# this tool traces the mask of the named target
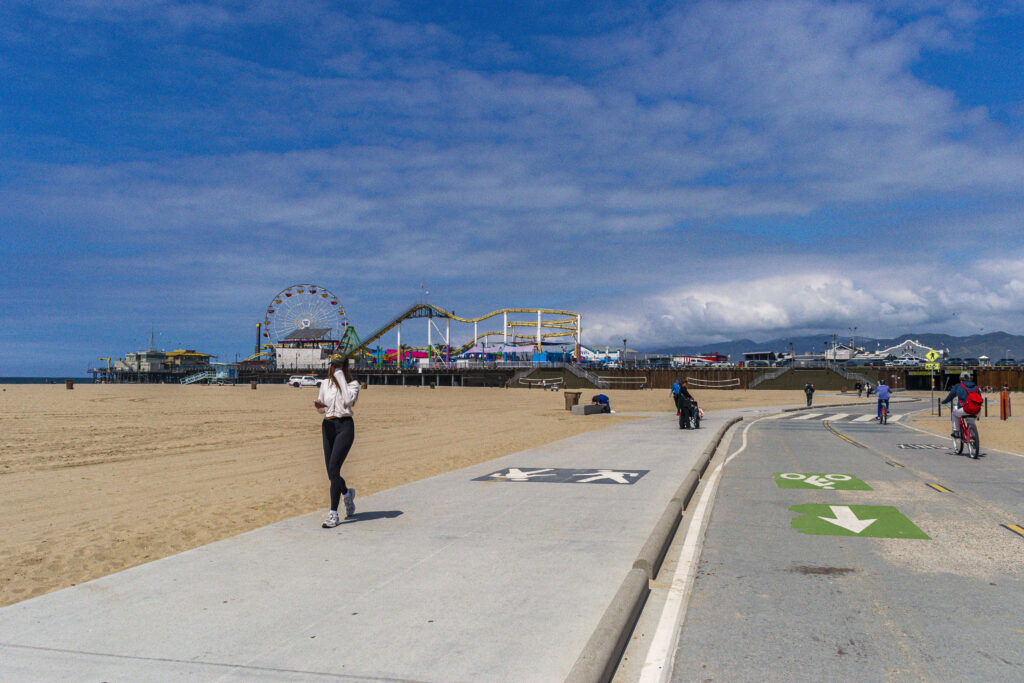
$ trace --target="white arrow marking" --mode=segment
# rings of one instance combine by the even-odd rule
[[[851,507],[847,506],[829,506],[835,518],[818,517],[825,521],[829,522],[858,534],[859,534],[878,519],[859,519],[852,511]]]
[[[805,478],[803,482],[826,489],[834,490],[834,482],[826,478],[815,475],[812,475]]]
[[[528,481],[531,477],[548,476],[557,476],[552,472],[552,468],[548,468],[529,471],[523,471],[517,468],[510,468],[507,474],[497,473],[490,476],[500,478],[505,478],[514,481]]]

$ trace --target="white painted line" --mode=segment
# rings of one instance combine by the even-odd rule
[[[818,417],[822,416],[824,414],[816,413],[811,413],[807,414],[804,414],[800,416],[793,418],[793,420],[807,420]]]
[[[859,417],[852,420],[852,422],[865,422],[877,419],[876,418],[876,415],[868,414]]]
[[[849,414],[843,413],[832,415],[826,418],[827,420],[832,421],[838,421],[849,416]]]
[[[769,417],[753,421],[744,429],[741,447],[715,468],[711,474],[696,506],[681,549],[677,565],[665,604],[640,674],[639,683],[663,683],[669,679],[688,601],[691,593],[697,562],[702,544],[706,522],[712,506],[717,485],[723,467],[747,447],[747,433],[752,426],[763,419],[773,419]]]
[[[892,415],[891,413],[887,419],[888,422],[897,422],[901,420],[904,416],[905,414],[901,413],[901,414]]]

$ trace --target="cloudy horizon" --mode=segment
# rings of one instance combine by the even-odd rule
[[[1021,2],[815,2],[798,0],[678,3],[516,4],[498,15],[486,6],[373,2],[356,6],[327,2],[79,2],[17,2],[0,9],[0,219],[4,227],[0,375],[66,373],[145,344],[154,325],[164,346],[198,348],[228,358],[251,347],[251,330],[274,293],[299,282],[319,283],[339,296],[358,331],[375,329],[429,289],[431,302],[470,317],[510,305],[570,309],[584,313],[584,342],[647,346],[859,330],[872,338],[913,331],[965,335],[996,331],[1024,334],[1024,28]]]

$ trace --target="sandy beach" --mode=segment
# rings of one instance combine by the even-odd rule
[[[79,385],[69,392],[61,385],[4,385],[0,398],[0,510],[6,528],[0,543],[0,604],[9,604],[302,514],[326,509],[327,485],[320,442],[320,416],[311,406],[317,390],[265,385],[253,392],[248,386]],[[362,393],[356,409],[356,442],[342,473],[361,496],[626,420],[645,418],[634,413],[672,410],[667,390],[607,391],[618,414],[581,417],[565,412],[562,392],[520,389],[371,387]],[[693,391],[706,411],[762,405],[803,404],[802,391]],[[987,420],[981,429],[987,444],[997,448],[996,420]],[[819,392],[815,403],[867,400]]]

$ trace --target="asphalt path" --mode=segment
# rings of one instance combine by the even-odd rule
[[[969,680],[1024,681],[1024,538],[1012,529],[1024,527],[1024,457],[984,448],[985,420],[979,421],[983,456],[977,460],[953,454],[950,440],[905,427],[905,417],[884,426],[871,419],[863,407],[814,409],[763,419],[748,427],[746,448],[722,468],[682,623],[670,678],[676,681]],[[894,416],[922,404],[893,404]]]

